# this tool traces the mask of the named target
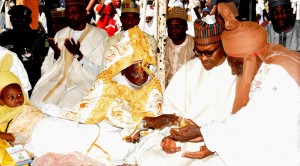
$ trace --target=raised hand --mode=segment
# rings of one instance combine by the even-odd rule
[[[78,57],[79,55],[78,60],[81,60],[83,56],[80,50],[80,43],[81,42],[77,41],[77,45],[75,42],[73,38],[69,39],[66,39],[64,43],[65,46],[70,53],[74,55],[78,55]]]
[[[49,37],[48,39],[49,45],[54,51],[54,58],[57,59],[59,58],[61,51],[58,46],[58,45],[54,40],[53,38]]]

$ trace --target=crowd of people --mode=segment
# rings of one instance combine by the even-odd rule
[[[154,1],[136,2],[131,0],[103,2],[94,0],[63,0],[64,9],[60,17],[64,17],[66,26],[50,32],[56,32],[53,37],[35,26],[32,6],[19,2],[8,11],[13,28],[6,30],[0,36],[0,165],[79,165],[148,166],[152,165],[175,166],[228,166],[279,165],[300,166],[300,33],[299,22],[292,8],[298,2],[287,0],[278,0],[258,1],[256,8],[261,10],[256,21],[239,21],[236,16],[240,4],[238,0],[185,1],[169,0],[166,16],[166,31],[165,78],[160,78],[157,66],[158,43],[154,35],[156,20]],[[91,11],[99,14],[96,22],[91,22]],[[166,86],[162,86],[161,79],[165,79]],[[267,19],[267,24],[262,24],[261,19]]]

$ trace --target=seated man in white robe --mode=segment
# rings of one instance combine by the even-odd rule
[[[205,17],[201,20],[196,20],[194,24],[195,32],[195,36],[194,40],[195,44],[194,51],[198,57],[185,63],[172,78],[170,83],[164,93],[163,108],[163,114],[169,114],[174,113],[178,116],[185,118],[191,119],[200,124],[214,120],[223,119],[236,110],[232,108],[235,94],[235,77],[231,73],[230,66],[228,65],[221,41],[221,34],[224,29],[224,23],[221,19],[213,15]],[[182,154],[187,151],[199,151],[200,147],[204,145],[203,142],[195,142],[192,140],[185,142],[177,142],[168,136],[170,135],[168,128],[161,130],[157,130],[153,133],[143,138],[141,145],[136,152],[131,155],[128,159],[129,164],[137,164],[142,166],[147,165],[185,166],[189,165],[198,160],[182,157]],[[147,127],[153,118],[144,118]]]
[[[66,19],[69,26],[57,32],[54,38],[49,40],[51,47],[41,67],[42,76],[35,86],[30,99],[33,105],[40,107],[46,103],[50,103],[62,106],[73,105],[79,102],[88,92],[97,76],[103,68],[102,64],[104,59],[103,50],[103,46],[107,39],[107,33],[103,30],[86,23],[85,21],[86,17],[86,8],[84,0],[65,0],[66,8]]]
[[[279,165],[299,166],[300,162],[300,138],[300,117],[300,93],[299,89],[300,83],[300,54],[289,50],[280,45],[273,44],[267,42],[267,34],[263,27],[254,22],[241,22],[237,21],[227,7],[223,4],[218,4],[218,9],[225,20],[226,30],[222,35],[222,41],[224,49],[228,56],[228,60],[233,72],[239,76],[237,82],[237,96],[241,103],[245,101],[248,103],[234,114],[222,121],[212,121],[201,126],[193,125],[171,130],[171,137],[179,141],[183,141],[199,137],[204,140],[207,148],[205,151],[216,152],[225,164],[230,166]],[[201,156],[194,153],[187,153],[184,155],[196,158],[202,158],[206,155]]]

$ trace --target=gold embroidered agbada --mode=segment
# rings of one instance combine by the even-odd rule
[[[70,108],[60,108],[52,104],[45,105],[42,109],[46,114],[86,124],[96,124],[100,126],[99,133],[94,142],[83,142],[92,146],[88,149],[89,156],[98,160],[102,156],[106,156],[113,164],[118,165],[123,163],[127,154],[134,150],[136,145],[132,143],[127,143],[124,139],[136,133],[143,117],[148,116],[156,116],[161,114],[162,96],[160,82],[152,71],[156,64],[154,51],[151,48],[145,35],[137,26],[129,30],[124,32],[123,36],[120,41],[107,50],[105,62],[105,69],[98,77],[89,93],[76,105]],[[136,62],[141,63],[144,70],[150,75],[145,85],[139,88],[135,88],[127,82],[120,72]],[[46,151],[52,147],[45,147],[41,150]],[[42,142],[46,141],[41,138],[35,138]],[[67,133],[64,138],[69,136]],[[145,66],[149,65],[149,69]]]

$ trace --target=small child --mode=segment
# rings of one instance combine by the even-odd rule
[[[1,59],[0,64],[0,79],[1,77],[0,86],[0,144],[1,148],[0,155],[0,165],[16,165],[16,164],[7,153],[6,148],[10,146],[7,142],[20,143],[25,143],[30,135],[31,129],[33,124],[39,119],[43,117],[43,113],[33,107],[29,104],[28,100],[24,95],[20,81],[13,73],[9,71],[12,63],[12,56],[8,54]],[[22,114],[31,117],[27,119],[27,123],[24,123],[24,116],[18,120],[17,120]]]
[[[43,113],[36,108],[30,105],[30,104],[26,98],[25,100],[23,91],[18,83],[13,83],[6,86],[1,90],[0,95],[0,104],[3,110],[6,110],[7,113],[2,115],[6,122],[8,121],[8,123],[1,123],[1,125],[6,126],[5,130],[0,130],[0,138],[13,143],[14,144],[23,144],[27,143],[31,134],[32,127],[37,121],[43,117]]]

